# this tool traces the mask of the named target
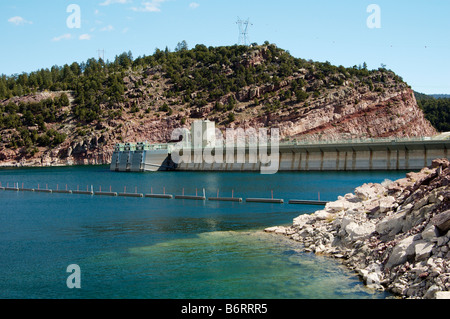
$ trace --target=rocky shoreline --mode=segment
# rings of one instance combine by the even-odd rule
[[[450,163],[446,158],[433,161],[432,166],[423,169],[417,173],[408,173],[405,178],[393,182],[387,180],[380,184],[366,184],[356,189],[353,194],[348,194],[331,203],[327,204],[325,208],[310,215],[302,215],[295,219],[290,227],[279,226],[266,229],[265,231],[286,236],[298,242],[302,243],[305,251],[340,259],[345,265],[356,272],[370,288],[388,291],[401,298],[418,299],[450,299]]]

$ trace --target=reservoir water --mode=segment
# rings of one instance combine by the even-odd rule
[[[77,167],[0,170],[1,187],[17,185],[27,188],[72,189],[121,192],[160,193],[193,195],[206,193],[207,197],[225,196],[244,197],[243,203],[92,196],[68,194],[51,194],[27,192],[0,191],[0,298],[130,299],[348,299],[386,298],[388,294],[367,290],[354,273],[350,272],[334,260],[302,252],[299,245],[282,237],[264,233],[266,227],[291,224],[293,219],[301,214],[312,213],[321,207],[286,204],[289,199],[315,200],[319,199],[333,201],[367,182],[381,182],[387,179],[393,180],[405,177],[405,172],[299,172],[262,175],[257,173],[173,172],[149,173],[114,173],[105,166]],[[79,265],[81,274],[81,289],[68,289],[66,282],[68,276],[67,267],[72,264]],[[285,204],[246,203],[245,198],[271,198],[272,190],[275,198],[285,199]]]

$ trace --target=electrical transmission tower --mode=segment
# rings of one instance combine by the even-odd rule
[[[249,26],[253,25],[248,18],[246,21],[242,20],[238,17],[238,19],[237,23],[239,27],[239,36],[238,45],[246,45],[246,46],[250,44],[249,37],[248,38]]]

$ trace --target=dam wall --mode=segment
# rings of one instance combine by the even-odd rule
[[[426,166],[430,166],[433,160],[439,158],[449,158],[450,140],[424,140],[400,141],[396,140],[388,141],[373,141],[349,143],[301,144],[283,144],[279,146],[279,160],[275,171],[364,171],[387,170],[419,170]],[[205,149],[206,153],[215,156],[215,162],[206,161],[196,150],[191,150],[190,159],[187,163],[181,162],[175,165],[171,158],[171,147],[166,145],[165,149],[153,150],[118,150],[112,155],[111,171],[124,172],[165,171],[169,170],[190,171],[260,171],[266,165],[261,162],[260,154],[255,155],[255,148],[235,149],[234,153],[216,155],[213,149]]]
[[[364,171],[387,170],[419,170],[426,166],[430,166],[433,160],[437,158],[448,158],[448,149],[450,146],[450,141],[430,141],[396,142],[394,141],[389,143],[373,142],[349,144],[334,144],[299,146],[284,146],[280,147],[280,171]]]

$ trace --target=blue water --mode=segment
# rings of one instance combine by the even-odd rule
[[[289,225],[297,215],[313,212],[321,207],[289,205],[200,201],[134,198],[0,191],[0,298],[80,298],[225,299],[315,299],[386,298],[386,294],[367,290],[357,277],[333,260],[304,253],[298,245],[282,237],[263,233],[264,228],[279,225]],[[197,172],[125,173],[113,173],[105,166],[32,169],[0,169],[1,186],[11,186],[15,184],[28,188],[71,189],[89,189],[120,192],[161,193],[189,195],[202,194],[204,188],[207,197],[224,196],[270,198],[273,192],[275,198],[288,199],[334,200],[366,182],[381,182],[386,179],[394,180],[405,176],[405,172],[304,172],[263,175],[256,173],[201,173]],[[77,263],[81,270],[81,289],[69,289],[66,284],[67,266]]]

